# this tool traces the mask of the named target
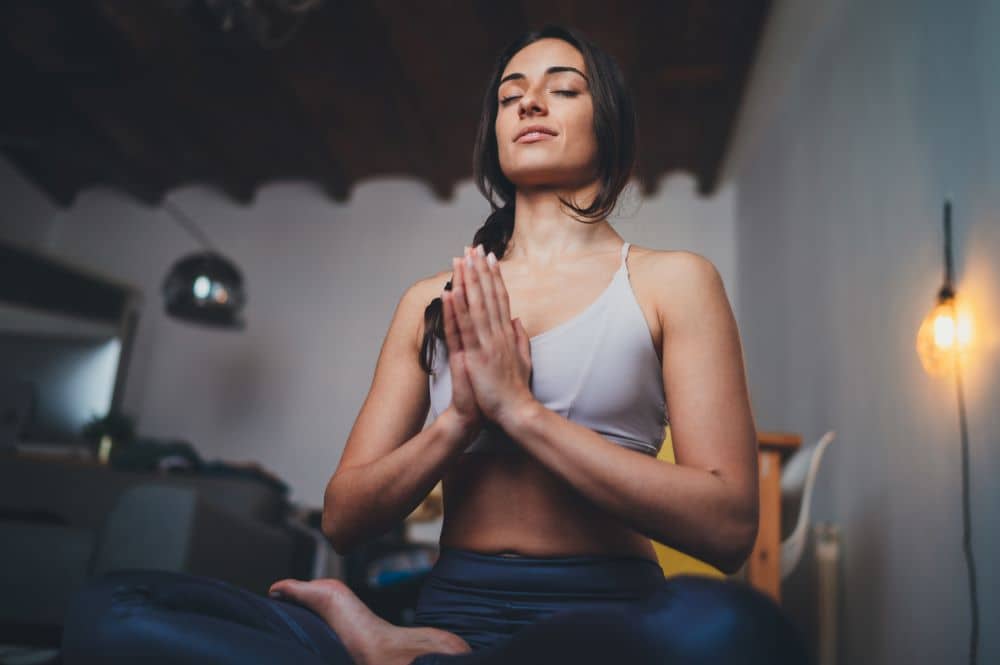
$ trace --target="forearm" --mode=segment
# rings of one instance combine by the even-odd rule
[[[750,552],[756,535],[758,503],[720,476],[706,470],[669,464],[614,444],[595,432],[548,409],[536,401],[528,401],[501,423],[506,432],[537,460],[592,502],[634,530],[652,539],[701,559],[727,572],[734,572]]]
[[[471,441],[474,435],[466,430],[448,409],[425,429],[388,454],[366,465],[340,470],[331,480],[325,492],[322,530],[338,553],[344,553],[359,544],[380,535],[402,520],[419,505],[442,477],[450,464]]]

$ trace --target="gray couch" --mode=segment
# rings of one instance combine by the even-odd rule
[[[315,534],[287,519],[288,505],[283,494],[272,485],[250,478],[145,473],[117,471],[92,463],[59,461],[10,454],[0,456],[0,643],[57,644],[68,599],[89,577],[113,570],[141,568],[177,571],[214,577],[258,593],[265,593],[272,582],[283,577],[307,578],[311,563],[303,558],[317,548]]]

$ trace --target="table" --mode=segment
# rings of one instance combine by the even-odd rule
[[[757,540],[747,564],[747,581],[754,587],[768,594],[777,602],[781,602],[780,584],[781,492],[780,482],[782,462],[802,444],[801,434],[777,432],[758,432],[758,448],[760,516]]]

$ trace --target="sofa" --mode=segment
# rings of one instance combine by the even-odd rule
[[[88,461],[8,453],[0,455],[0,642],[51,645],[58,644],[63,616],[70,598],[90,577],[114,570],[141,568],[175,571],[214,577],[263,595],[273,581],[285,577],[310,578],[321,537],[311,529],[289,518],[290,508],[284,493],[273,485],[247,477],[207,477],[191,473],[148,473],[116,470]]]

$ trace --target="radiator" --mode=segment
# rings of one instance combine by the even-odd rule
[[[817,641],[817,665],[837,665],[838,620],[839,604],[838,592],[840,587],[839,578],[841,551],[841,531],[838,525],[820,522],[813,527],[817,576],[817,596],[818,612]]]

